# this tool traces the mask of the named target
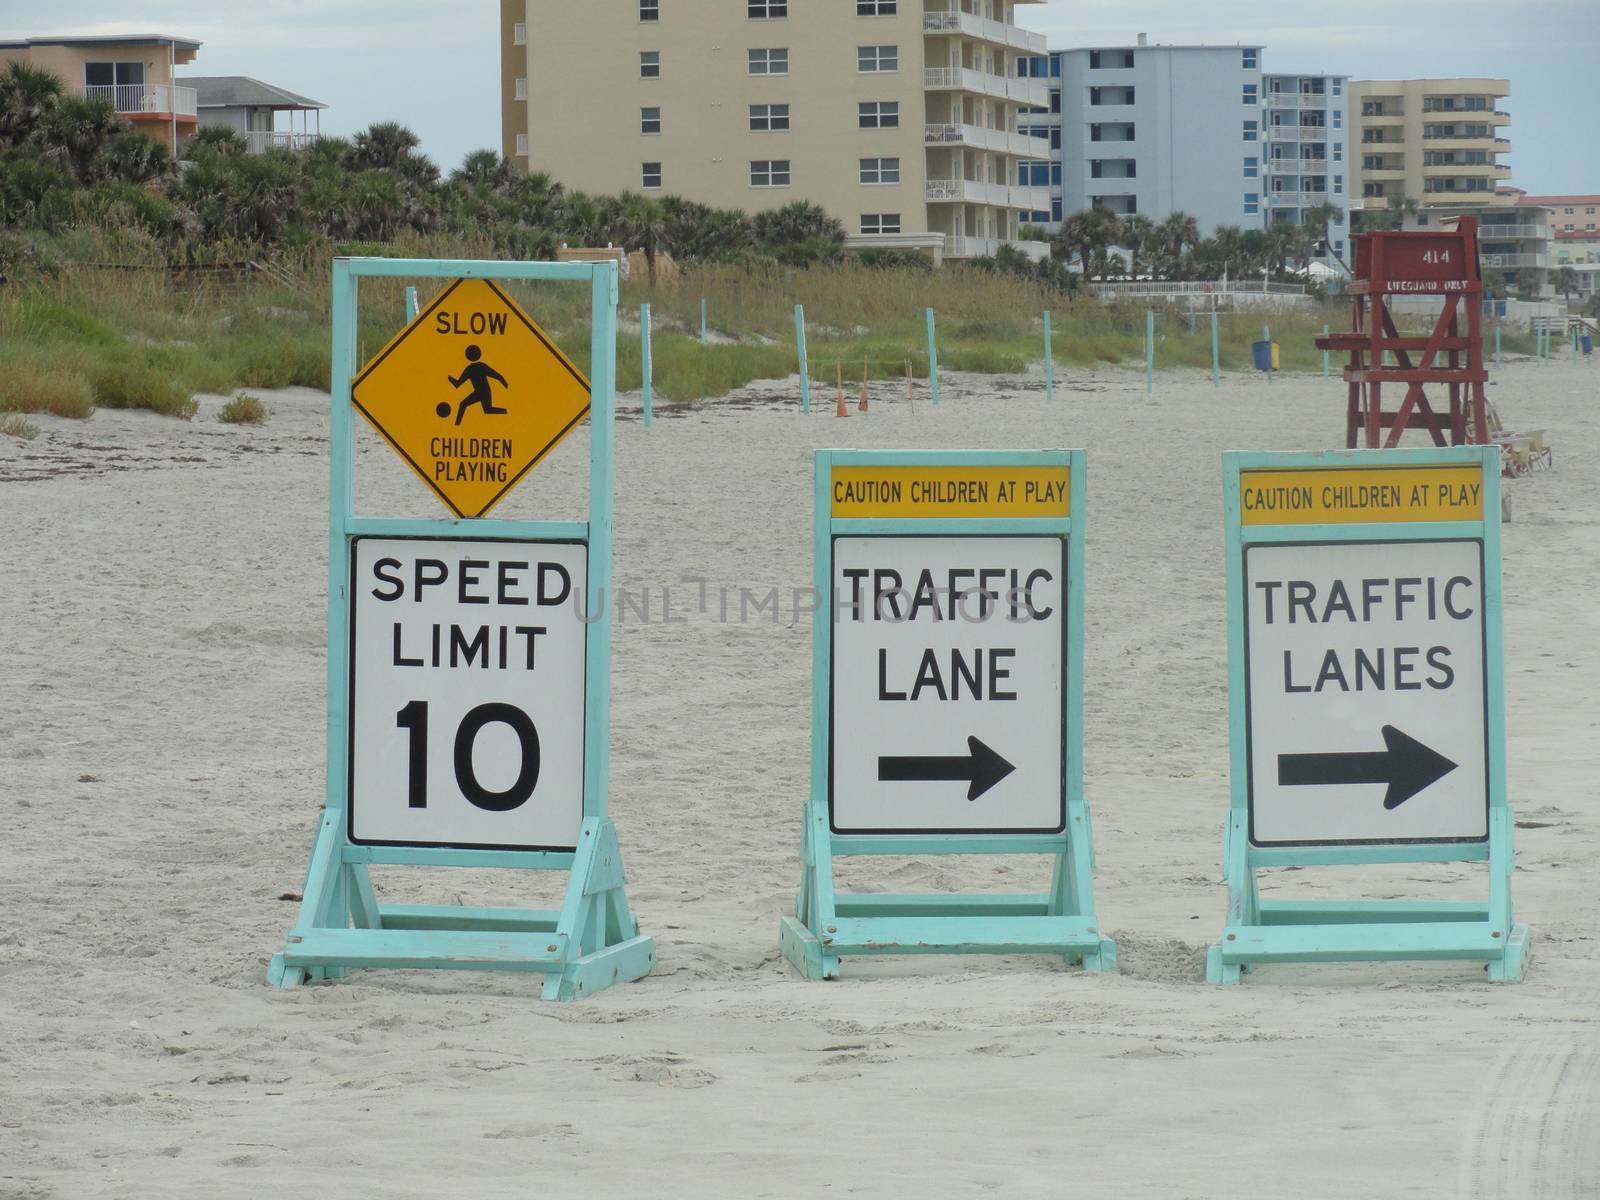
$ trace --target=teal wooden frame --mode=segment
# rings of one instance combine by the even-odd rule
[[[1463,446],[1438,449],[1344,450],[1309,453],[1228,453],[1223,460],[1228,628],[1230,743],[1230,806],[1225,833],[1224,861],[1229,893],[1228,914],[1221,938],[1208,949],[1207,973],[1210,983],[1235,984],[1248,967],[1261,963],[1465,959],[1485,962],[1491,980],[1520,981],[1529,943],[1528,925],[1515,923],[1512,904],[1513,821],[1507,795],[1502,615],[1500,462],[1496,446]],[[1410,541],[1481,539],[1484,565],[1489,831],[1486,841],[1257,848],[1249,840],[1244,554],[1248,545],[1272,543]],[[1483,479],[1483,520],[1475,522],[1369,523],[1329,525],[1244,526],[1241,521],[1240,474],[1246,470],[1402,466],[1480,465]],[[1358,900],[1354,901],[1261,900],[1257,885],[1257,867],[1488,861],[1487,901]]]
[[[588,595],[609,596],[612,568],[617,264],[339,258],[333,268],[332,394],[329,517],[327,771],[324,809],[317,822],[298,920],[268,968],[269,983],[289,989],[311,980],[342,977],[353,967],[513,970],[544,973],[543,998],[568,1001],[649,973],[655,958],[654,939],[641,935],[625,898],[622,860],[608,808],[610,710],[611,604],[587,628],[583,820],[574,848],[554,852],[355,845],[348,838],[350,654],[349,583],[352,539],[357,536],[475,539],[578,540],[588,545]],[[589,517],[587,521],[442,520],[365,517],[356,515],[355,438],[351,385],[355,372],[359,280],[363,277],[466,278],[555,281],[590,286],[592,306]],[[570,875],[560,910],[485,909],[446,905],[380,904],[368,876],[370,864],[567,870]]]
[[[1039,954],[1059,956],[1090,971],[1116,971],[1115,943],[1101,933],[1094,903],[1092,822],[1083,789],[1082,750],[1086,456],[1082,450],[999,451],[818,450],[814,459],[814,587],[821,600],[813,617],[812,777],[801,829],[802,876],[793,915],[780,918],[780,947],[794,968],[810,981],[839,977],[843,957],[912,954]],[[1067,538],[1066,679],[1063,709],[1065,828],[1057,834],[835,834],[829,822],[829,794],[833,544],[835,535],[902,535],[907,534],[991,535],[1044,534]],[[830,482],[835,465],[1001,465],[1070,467],[1069,519],[835,519],[831,512]],[[1020,854],[1054,855],[1054,871],[1047,891],[1019,894],[838,893],[834,884],[834,858],[846,855]]]

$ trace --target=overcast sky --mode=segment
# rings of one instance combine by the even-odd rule
[[[1594,76],[1600,69],[1600,0],[1314,0],[1150,0],[1053,0],[1024,8],[1021,23],[1049,34],[1052,47],[1129,43],[1142,31],[1155,43],[1260,43],[1267,71],[1344,73],[1360,79],[1462,75],[1501,77],[1511,80],[1512,183],[1535,193],[1600,193],[1600,116],[1594,101]],[[491,0],[164,0],[0,0],[0,39],[63,33],[163,32],[204,42],[190,74],[249,75],[326,102],[322,130],[345,135],[380,120],[397,120],[418,132],[426,152],[449,169],[470,149],[499,146],[498,4]],[[582,0],[529,0],[531,28],[541,4],[586,2]],[[799,3],[843,4],[846,0],[795,0]]]

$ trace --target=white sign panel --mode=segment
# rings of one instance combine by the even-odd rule
[[[358,843],[510,849],[573,849],[583,817],[586,628],[576,601],[586,582],[587,546],[571,543],[425,539],[356,538],[352,550],[349,838]]]
[[[1466,841],[1486,839],[1488,797],[1483,553],[1480,541],[1252,545],[1245,550],[1246,634],[1251,841],[1258,846]]]
[[[831,665],[831,825],[836,833],[1044,833],[1065,829],[1064,718],[1066,539],[1059,536],[841,536],[833,541],[833,585],[836,602]]]

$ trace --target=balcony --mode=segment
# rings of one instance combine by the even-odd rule
[[[1278,208],[1298,208],[1313,207],[1327,202],[1330,198],[1328,191],[1291,191],[1270,191],[1265,198],[1269,207]]]
[[[1497,254],[1479,253],[1481,267],[1494,268],[1549,267],[1549,254],[1529,253],[1515,253]]]
[[[947,235],[944,252],[946,258],[993,257],[1002,246],[1009,245],[1019,250],[1033,261],[1041,261],[1049,256],[1049,244],[1044,242],[1020,241],[994,238]]]
[[[1352,118],[1362,126],[1395,126],[1402,125],[1406,119],[1403,111],[1384,110],[1384,112],[1371,114],[1364,112]]]
[[[1406,175],[1404,168],[1399,166],[1390,167],[1365,169],[1361,174],[1364,179],[1372,181],[1389,181],[1404,182]]]
[[[132,119],[183,117],[197,120],[197,94],[195,89],[181,86],[133,84],[129,85],[100,85],[84,86],[81,90],[82,94],[92,99],[101,99],[110,103],[115,111]]]
[[[1050,87],[1046,81],[994,75],[968,68],[954,68],[946,67],[925,69],[925,88],[930,91],[964,91],[1012,101],[1033,107],[1048,108]]]
[[[1323,109],[1327,107],[1330,99],[1326,93],[1307,94],[1303,93],[1286,92],[1282,93],[1268,93],[1265,98],[1265,105],[1270,108],[1284,108],[1291,109],[1300,108]]]
[[[1479,178],[1485,177],[1506,179],[1511,176],[1511,167],[1495,163],[1425,163],[1423,167],[1424,176],[1457,176]]]
[[[1045,35],[959,11],[925,12],[923,23],[924,33],[958,35],[1002,45],[1032,55],[1044,55],[1048,53],[1048,43]]]
[[[243,133],[247,143],[247,153],[254,155],[262,154],[274,149],[298,150],[307,148],[319,140],[321,135],[316,133],[305,133],[251,130]]]
[[[1048,159],[1051,155],[1050,142],[1044,138],[1028,137],[1015,133],[969,124],[926,124],[924,136],[924,145],[935,147],[958,147],[993,151],[1033,159]]]
[[[1495,224],[1479,224],[1479,244],[1490,241],[1523,239],[1548,240],[1551,236],[1551,230],[1546,226],[1532,222],[1525,223]]]
[[[1048,211],[1051,206],[1051,190],[1046,187],[1026,187],[964,179],[929,179],[926,183],[926,198],[929,203],[958,203],[1017,209],[1025,211]]]

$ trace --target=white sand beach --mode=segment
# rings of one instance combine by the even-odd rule
[[[654,975],[570,1006],[538,1001],[539,976],[371,971],[285,993],[266,986],[265,966],[292,924],[323,792],[328,398],[308,390],[270,393],[265,427],[219,425],[211,397],[193,422],[104,410],[82,423],[40,417],[41,437],[0,447],[0,1200],[317,1195],[364,1198],[964,1196],[1493,1198],[1600,1196],[1600,367],[1518,361],[1495,373],[1489,394],[1509,426],[1548,430],[1555,469],[1513,481],[1505,547],[1509,784],[1518,822],[1517,912],[1534,930],[1527,981],[1493,986],[1473,964],[1286,966],[1256,970],[1236,989],[1205,985],[1202,952],[1224,923],[1221,853],[1228,780],[1220,454],[1229,449],[1323,449],[1343,442],[1343,385],[1314,376],[1163,374],[1061,370],[1051,404],[1039,378],[946,377],[940,408],[887,384],[867,414],[835,419],[829,395],[804,419],[793,380],[639,423],[634,394],[618,427],[616,581],[689,601],[708,580],[710,608],[679,624],[627,620],[616,629],[611,792],[635,913],[660,950]],[[810,621],[737,620],[738,588],[807,588],[811,569],[811,450],[823,447],[1084,447],[1088,450],[1086,778],[1095,820],[1098,910],[1120,950],[1120,973],[1099,977],[1040,958],[917,958],[847,962],[840,982],[803,983],[777,952],[777,919],[792,906],[810,740]],[[1472,898],[1487,893],[1481,864],[1272,871],[1271,895]],[[1043,886],[1041,859],[852,859],[843,878],[864,888],[999,890]],[[389,868],[373,876],[385,899],[527,906],[555,898],[566,876]],[[496,514],[581,517],[588,437],[581,428]],[[358,461],[364,512],[437,517],[445,511],[386,447],[365,434]],[[733,621],[717,619],[720,586],[732,589]]]

